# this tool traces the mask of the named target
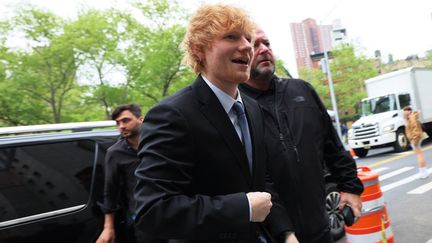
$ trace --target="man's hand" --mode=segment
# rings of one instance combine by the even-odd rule
[[[271,194],[270,194],[266,192],[251,192],[246,194],[247,197],[251,206],[251,213],[252,211],[251,220],[253,222],[263,222],[269,213],[272,206],[271,198]]]
[[[341,192],[341,200],[339,206],[340,210],[342,210],[345,205],[348,204],[351,208],[352,209],[354,214],[357,219],[361,216],[362,204],[362,202],[360,196],[358,195],[345,192]]]
[[[115,237],[114,218],[114,213],[106,213],[104,217],[104,227],[102,232],[96,242],[97,243],[115,243]]]
[[[292,233],[287,234],[284,242],[287,243],[299,243],[299,242],[294,233],[295,232],[290,232]]]
[[[104,229],[99,237],[96,242],[97,243],[115,243],[115,230],[112,228],[104,228]]]

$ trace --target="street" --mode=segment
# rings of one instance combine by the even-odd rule
[[[416,157],[412,151],[400,153],[394,153],[392,148],[379,149],[371,150],[366,158],[355,159],[358,167],[366,166],[380,174],[380,184],[390,220],[390,224],[395,238],[395,242],[404,242],[423,243],[432,241],[432,208],[431,204],[432,200],[432,175],[425,179],[418,179],[418,170]],[[423,144],[422,148],[426,158],[429,174],[432,173],[432,142],[428,141]],[[346,242],[345,237],[336,243],[342,243]]]

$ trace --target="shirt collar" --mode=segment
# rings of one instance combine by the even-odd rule
[[[232,97],[216,86],[204,76],[202,75],[201,75],[204,80],[206,83],[214,93],[223,107],[226,113],[229,113],[231,109],[235,102],[237,102],[237,101],[243,104],[242,100],[241,95],[238,89],[237,90],[237,94],[238,94],[236,99],[233,99]]]

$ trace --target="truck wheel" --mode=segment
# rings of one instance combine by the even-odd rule
[[[397,130],[396,135],[396,140],[393,146],[395,151],[398,152],[402,152],[407,150],[409,146],[409,143],[405,133],[404,129],[401,128]]]
[[[332,182],[330,182],[325,184],[326,190],[326,210],[329,217],[329,222],[332,236],[334,240],[338,240],[344,236],[345,235],[344,226],[345,225],[343,216],[340,210],[339,209],[340,197],[340,193],[337,188],[336,184]]]
[[[369,150],[368,149],[358,148],[356,149],[354,149],[355,154],[359,157],[361,158],[366,157],[366,154],[367,156]]]

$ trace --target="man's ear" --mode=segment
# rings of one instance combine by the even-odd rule
[[[144,118],[145,117],[141,116],[137,119],[142,123],[143,123],[144,119]]]
[[[205,59],[205,55],[202,49],[203,49],[203,48],[196,45],[195,44],[192,48],[192,50],[194,54],[198,59],[201,64]]]

